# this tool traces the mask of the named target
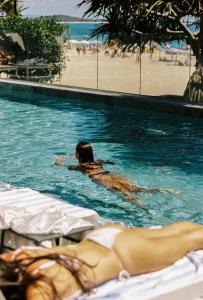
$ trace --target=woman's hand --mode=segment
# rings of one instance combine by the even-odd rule
[[[56,158],[55,165],[59,166],[63,166],[63,162],[62,164],[61,160],[57,159]]]

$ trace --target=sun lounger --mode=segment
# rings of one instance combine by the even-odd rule
[[[95,288],[89,296],[83,295],[80,300],[147,300],[192,300],[203,299],[203,250],[190,253],[188,257],[185,257],[169,267],[159,271],[135,276],[123,281],[113,280],[97,288]]]
[[[54,245],[59,246],[60,244],[60,239],[62,238],[72,243],[77,243],[81,241],[87,231],[87,230],[91,230],[94,229],[94,225],[89,225],[89,227],[80,227],[75,230],[74,233],[70,233],[64,234],[65,233],[51,234],[34,234],[18,233],[11,229],[2,230],[1,234],[0,243],[0,252],[4,252],[4,250],[14,250],[18,248],[23,245],[30,244],[28,245],[43,246],[47,246],[49,247]],[[53,245],[53,241],[55,242]],[[11,241],[14,240],[14,242]]]
[[[7,248],[16,248],[20,246],[19,242],[21,237],[21,244],[27,244],[26,239],[37,245],[47,240],[55,240],[58,244],[58,239],[61,237],[68,238],[72,240],[80,240],[83,236],[84,232],[90,229],[93,229],[95,222],[99,220],[99,215],[94,210],[88,209],[70,204],[50,196],[48,196],[28,188],[20,189],[12,189],[11,186],[0,186],[0,230],[2,230],[1,235],[1,247],[4,248],[7,244]],[[15,241],[14,233],[18,235]],[[10,240],[9,245],[4,240]]]
[[[6,300],[4,296],[1,291],[0,289],[0,300]]]
[[[0,192],[9,191],[10,190],[14,190],[15,188],[9,184],[8,184],[4,182],[0,182]]]
[[[123,281],[113,280],[104,284],[101,286],[92,290],[89,294],[85,294],[79,297],[78,300],[144,300],[199,300],[203,299],[203,250],[189,253],[189,256],[185,257],[169,267],[162,270],[132,277]],[[67,298],[63,298],[63,300],[68,300]]]
[[[184,300],[199,300],[203,299],[203,276],[201,276],[195,280],[192,280],[192,281],[188,283],[188,282],[182,285],[176,289],[174,290],[168,291],[165,293],[155,297],[151,298],[151,300],[169,300],[173,299]]]
[[[29,211],[34,211],[45,210],[49,208],[57,208],[58,210],[62,210],[67,213],[71,216],[77,218],[82,218],[86,220],[91,222],[95,222],[99,220],[99,217],[95,210],[85,208],[70,204],[55,198],[49,195],[48,196],[31,189],[27,188],[21,189],[14,189],[6,191],[0,192],[0,207],[10,207],[25,208]]]

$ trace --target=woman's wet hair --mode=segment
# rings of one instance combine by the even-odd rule
[[[92,271],[93,277],[95,280],[95,275],[93,269],[88,263],[84,262],[77,257],[73,257],[66,254],[49,254],[36,257],[28,257],[11,262],[7,262],[0,258],[0,278],[8,282],[8,285],[5,284],[4,288],[1,289],[8,300],[26,300],[26,291],[27,287],[31,284],[35,284],[39,289],[41,288],[40,283],[38,287],[38,280],[46,282],[50,287],[52,291],[52,299],[57,300],[62,300],[57,291],[55,287],[52,279],[46,276],[39,273],[38,275],[33,275],[27,272],[27,267],[28,267],[37,261],[43,259],[48,259],[54,261],[58,264],[69,270],[76,280],[80,287],[83,292],[90,292],[91,288],[94,286],[94,282],[90,282],[87,277],[86,273],[88,269]]]
[[[91,144],[90,144],[86,142],[81,142],[77,144],[76,149],[76,153],[78,154],[78,158],[80,163],[92,163],[94,162],[94,158],[93,151]]]
[[[31,277],[26,271],[24,267],[19,263],[15,261],[13,262],[5,262],[4,260],[0,259],[0,279],[3,280],[4,284],[1,288],[2,291],[7,300],[26,300],[26,287],[31,283],[35,281],[31,278]]]

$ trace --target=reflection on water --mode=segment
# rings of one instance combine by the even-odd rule
[[[203,222],[202,212],[203,192],[203,124],[201,120],[186,118],[131,109],[117,108],[89,103],[85,104],[79,101],[56,99],[49,96],[45,97],[28,94],[25,98],[17,96],[12,98],[3,95],[0,100],[0,162],[1,166],[0,181],[8,182],[17,186],[30,187],[45,193],[52,194],[72,203],[95,209],[103,217],[124,222],[128,224],[143,225],[165,224],[177,220],[192,220],[198,222]],[[108,159],[115,162],[116,166],[106,166],[109,170],[122,174],[132,179],[138,186],[168,188],[176,188],[181,190],[181,195],[159,194],[140,194],[140,199],[150,210],[150,215],[133,204],[125,202],[119,194],[114,194],[91,181],[89,177],[77,172],[54,166],[54,155],[68,155],[73,156],[76,144],[83,139],[92,143],[95,151],[95,158]],[[73,159],[66,163],[76,163]]]

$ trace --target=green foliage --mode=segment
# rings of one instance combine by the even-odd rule
[[[29,58],[29,63],[34,64],[28,74],[32,76],[32,80],[40,81],[43,82],[52,80],[56,74],[60,74],[61,70],[64,66],[63,62],[64,60],[63,49],[61,46],[62,34],[65,29],[65,27],[59,23],[55,17],[43,17],[30,19],[17,16],[12,16],[5,18],[0,18],[0,46],[4,49],[6,53],[13,56],[12,63],[19,63]],[[27,78],[26,68],[20,68],[18,71],[18,78]],[[9,71],[11,77],[15,79],[15,71]],[[13,38],[11,33],[17,33],[17,39]],[[34,68],[35,64],[41,64],[35,68]]]
[[[93,15],[108,22],[99,27],[94,33],[94,35],[101,34],[109,35],[109,39],[117,38],[124,43],[140,43],[141,38],[143,44],[151,40],[154,40],[158,42],[176,40],[184,38],[193,46],[195,40],[198,40],[200,33],[193,37],[188,26],[187,28],[181,23],[182,17],[193,16],[198,30],[199,29],[200,17],[203,13],[202,0],[127,0],[82,0],[79,6],[86,5],[87,10],[85,15],[89,16]]]
[[[43,17],[31,19],[27,18],[23,18],[16,16],[12,16],[4,19],[0,19],[0,33],[9,33],[13,32],[18,33],[21,37],[23,41],[26,50],[22,53],[22,57],[18,57],[18,59],[33,58],[44,58],[48,62],[59,62],[61,54],[61,49],[59,41],[57,40],[61,35],[64,29],[64,27],[60,24],[57,21],[54,17]]]

